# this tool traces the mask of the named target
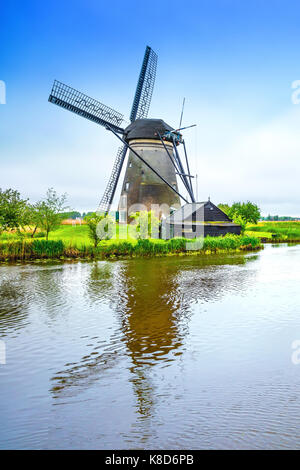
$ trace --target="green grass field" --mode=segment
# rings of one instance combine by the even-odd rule
[[[279,240],[300,240],[300,222],[261,222],[256,225],[248,225],[245,235],[251,237],[273,239],[275,234]],[[61,225],[58,229],[49,233],[49,240],[55,241],[62,240],[65,246],[72,247],[76,247],[80,249],[84,247],[92,247],[93,244],[89,237],[88,225],[78,225],[74,226],[70,225]],[[117,233],[114,242],[128,240],[134,243],[133,231],[132,227],[126,225],[117,226]],[[0,241],[5,242],[13,241],[18,239],[17,234],[4,232],[0,236]],[[40,234],[37,234],[36,237],[41,239]],[[30,238],[29,232],[26,237]]]
[[[263,221],[265,222],[260,222],[256,225],[251,225],[247,227],[247,233],[249,234],[267,238],[272,238],[272,235],[276,235],[280,239],[285,240],[283,239],[290,240],[300,240],[300,222],[295,221],[291,221],[281,222],[282,221],[275,222],[271,222]]]
[[[87,225],[79,225],[75,226],[69,225],[61,225],[56,231],[50,232],[49,236],[49,240],[61,240],[67,245],[80,247],[85,246],[93,246],[93,244],[89,237],[89,230]],[[134,240],[133,233],[133,228],[128,225],[116,225],[116,237],[114,237],[114,241],[119,239],[124,240],[129,239],[132,241]]]
[[[88,225],[79,225],[75,226],[69,225],[61,225],[56,231],[50,232],[49,236],[49,240],[61,240],[66,244],[64,245],[76,246],[79,248],[83,246],[92,246],[92,243],[89,237],[88,230]]]
[[[63,240],[66,245],[70,245],[79,247],[86,246],[92,246],[92,243],[89,237],[88,233],[88,229],[87,225],[77,226],[63,225],[55,231],[50,233],[49,240]],[[258,238],[264,237],[265,238],[272,239],[272,232],[269,231],[255,230],[255,226],[250,226],[245,235]],[[120,231],[117,235],[116,239],[120,239],[124,240],[128,237],[131,241],[135,238],[129,235],[133,233],[130,226],[122,225],[118,227],[119,232]],[[299,237],[300,240],[300,234]]]
[[[251,230],[246,230],[245,234],[249,236],[260,238],[263,238],[272,239],[272,233],[268,232],[262,232],[254,231],[251,226]]]
[[[273,239],[273,235],[277,235],[278,238],[283,239],[287,239],[300,240],[300,222],[261,222],[256,225],[249,225],[245,233],[247,236],[260,238]],[[50,233],[49,240],[63,240],[65,244],[75,245],[79,247],[84,245],[88,246],[92,246],[92,243],[89,238],[88,232],[88,228],[86,225],[78,226],[73,226],[63,225],[57,230]],[[118,227],[119,232],[116,238],[127,239],[127,234],[132,241],[133,237],[129,235],[132,234],[132,228],[126,225],[122,225]]]
[[[147,239],[143,240],[136,240],[133,236],[133,228],[125,225],[117,226],[116,236],[110,240],[100,242],[96,249],[89,237],[89,230],[87,225],[61,225],[58,229],[50,233],[48,243],[41,233],[36,233],[35,238],[31,238],[29,232],[20,238],[18,234],[5,232],[0,235],[0,260],[7,261],[42,259],[91,258],[110,258],[144,256],[157,256],[177,254],[189,254],[186,245],[187,241],[183,238],[177,238],[170,240]],[[300,222],[261,222],[257,225],[248,226],[244,236],[228,235],[224,237],[206,237],[197,252],[202,254],[260,248],[260,238],[278,241],[300,241]]]
[[[131,237],[126,238],[127,226],[122,226],[116,238],[101,241],[96,249],[89,237],[88,225],[77,226],[63,225],[51,233],[47,242],[39,233],[37,238],[32,239],[28,233],[26,237],[18,238],[17,234],[1,234],[0,239],[0,261],[7,261],[45,259],[95,258],[141,257],[175,255],[173,254],[207,254],[240,250],[247,250],[258,249],[260,245],[260,238],[246,235],[238,236],[229,234],[224,237],[208,237],[197,241],[199,246],[191,248],[186,245],[192,241],[181,238],[175,238],[170,240],[150,239],[137,240]]]

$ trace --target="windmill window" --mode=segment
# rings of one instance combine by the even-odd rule
[[[131,183],[127,182],[125,184],[125,191],[128,191],[130,186],[130,184]]]
[[[133,167],[132,166],[132,162],[129,162],[129,168]]]

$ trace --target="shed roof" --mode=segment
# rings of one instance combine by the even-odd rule
[[[182,207],[175,211],[169,216],[166,219],[167,222],[178,223],[180,223],[190,217],[195,212],[203,207],[204,209],[205,202],[200,202],[198,203],[188,203],[182,206]]]
[[[209,200],[210,201],[206,201],[194,203],[188,203],[182,206],[182,207],[166,218],[166,223],[179,224],[183,222],[192,222],[192,219],[199,222],[200,221],[209,223],[232,223],[232,220],[219,208]]]

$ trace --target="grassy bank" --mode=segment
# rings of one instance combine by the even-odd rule
[[[208,254],[222,252],[228,252],[240,250],[252,250],[259,249],[260,245],[260,240],[256,237],[228,235],[224,237],[207,237],[203,240],[198,239],[196,249],[191,250],[189,245],[190,241],[183,238],[175,238],[167,241],[154,239],[136,240],[131,239],[125,240],[115,240],[102,241],[96,249],[90,244],[84,244],[82,239],[80,244],[75,244],[69,241],[63,240],[51,240],[47,241],[42,239],[4,240],[0,242],[0,261],[22,261],[42,259],[73,259],[77,258],[94,259],[101,259],[125,257],[144,257],[189,254]]]
[[[258,236],[262,238],[266,238],[267,240],[284,241],[282,242],[291,241],[300,241],[300,222],[294,221],[280,222],[282,221],[274,222],[266,222],[261,222],[256,225],[248,226],[247,229],[247,233],[253,236]]]
[[[90,259],[95,258],[100,259],[124,257],[151,256],[162,256],[178,254],[203,254],[223,252],[238,250],[255,249],[259,248],[261,241],[280,242],[286,242],[291,241],[300,242],[300,222],[261,222],[257,225],[248,226],[245,236],[205,237],[202,248],[192,251],[187,250],[186,244],[188,240],[177,238],[169,241],[159,240],[135,240],[132,236],[132,226],[117,226],[116,238],[103,242],[95,249],[90,239],[87,225],[78,226],[62,225],[56,230],[50,233],[48,243],[45,239],[43,233],[36,233],[34,239],[30,238],[30,233],[25,234],[23,240],[19,239],[17,234],[4,232],[0,236],[0,261],[22,261],[40,259],[60,259],[85,258]]]

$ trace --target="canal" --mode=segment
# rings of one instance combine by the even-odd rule
[[[54,264],[0,265],[0,335],[3,362],[0,366],[0,448],[39,449],[81,448],[119,449],[219,449],[300,448],[300,366],[294,341],[300,340],[300,245],[267,246],[259,253],[199,257],[193,256]]]

